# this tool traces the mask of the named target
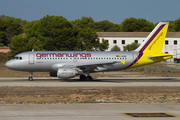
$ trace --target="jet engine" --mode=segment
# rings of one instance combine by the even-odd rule
[[[76,76],[78,72],[76,69],[68,68],[58,68],[57,75],[58,78],[71,78]]]

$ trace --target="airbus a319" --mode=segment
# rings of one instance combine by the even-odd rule
[[[66,78],[72,78],[80,74],[80,80],[93,80],[89,73],[95,72],[114,71],[128,69],[137,67],[154,63],[172,58],[172,55],[163,53],[162,52],[163,47],[168,27],[168,22],[160,22],[137,49],[133,51],[114,51],[116,52],[110,51],[36,51],[26,52],[20,53],[16,55],[10,60],[5,63],[6,67],[13,70],[26,71],[30,72],[29,80],[32,81],[33,79],[33,72],[41,72],[48,71],[51,77]]]

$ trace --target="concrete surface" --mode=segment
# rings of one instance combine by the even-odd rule
[[[68,86],[76,87],[80,86],[84,87],[93,86],[180,86],[180,78],[178,77],[175,78],[171,77],[130,77],[126,78],[124,77],[120,78],[114,77],[104,77],[94,78],[94,80],[92,81],[82,81],[77,78],[71,79],[62,79],[47,77],[34,77],[34,81],[28,81],[26,77],[12,77],[14,78],[6,77],[0,77],[0,86]]]
[[[147,118],[149,117],[143,118],[133,118],[120,114],[123,113],[161,113],[163,112],[171,114],[176,116],[180,116],[180,104],[57,104],[53,105],[18,105],[0,106],[0,119],[11,120],[25,120],[23,119],[32,120],[58,120],[56,119],[65,120],[141,120],[139,119],[146,120],[179,120],[180,118],[178,117],[170,118],[172,117],[160,117],[162,118],[155,117]]]
[[[63,104],[41,105],[42,104],[36,105],[0,105],[0,120],[25,120],[23,119],[32,120],[54,120],[58,119],[63,120],[116,120],[141,120],[139,119],[148,120],[179,120],[180,118],[180,104],[130,104],[132,103],[126,104],[121,103],[117,104],[115,103],[107,104],[109,103],[95,104],[86,104]],[[78,86],[109,86],[180,86],[180,78],[162,77],[130,77],[126,78],[108,77],[94,78],[94,81],[81,81],[77,79],[79,78],[65,80],[61,79],[46,77],[34,77],[34,81],[29,81],[24,77],[16,77],[12,78],[4,77],[0,77],[0,86],[64,86],[66,87],[71,86],[75,87]],[[172,117],[151,118],[145,117],[147,118],[131,118],[120,113],[124,113],[162,113],[162,112],[171,114],[179,117],[171,118]]]

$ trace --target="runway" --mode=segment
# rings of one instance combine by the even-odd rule
[[[173,120],[179,120],[180,112],[180,104],[116,104],[118,103],[112,104],[96,104],[85,104],[81,103],[83,104],[64,104],[44,105],[19,105],[1,106],[0,109],[0,119],[12,120],[29,119],[37,120],[41,119],[46,120],[58,120],[56,119],[65,120],[116,120],[137,120],[141,119],[150,120]],[[120,113],[166,113],[174,115],[179,117],[149,117],[133,118],[126,116]]]
[[[34,81],[28,81],[26,77],[0,77],[0,86],[51,86],[75,87],[84,87],[103,86],[143,86],[180,86],[180,77],[118,77],[104,77],[94,78],[94,80],[92,81],[82,81],[77,78],[69,79],[61,79],[49,77],[34,77]]]
[[[150,104],[118,103],[92,103],[64,104],[21,104],[17,105],[13,103],[14,104],[10,104],[0,105],[0,119],[14,120],[25,119],[32,119],[37,120],[41,119],[46,120],[54,120],[58,119],[69,120],[109,120],[121,120],[119,119],[128,120],[132,120],[130,119],[137,120],[141,119],[150,120],[168,120],[173,119],[178,120],[180,116],[180,104],[159,104],[161,103],[154,104]],[[43,86],[76,87],[92,87],[103,86],[107,87],[126,86],[180,86],[180,78],[178,77],[175,78],[171,77],[123,77],[119,78],[115,77],[102,77],[96,78],[92,81],[81,81],[77,78],[71,79],[60,79],[48,77],[34,77],[34,81],[28,81],[26,77],[0,77],[0,86]],[[170,117],[154,117],[134,118],[121,114],[123,113],[157,113],[157,114],[161,113],[165,113],[177,116],[172,118]]]

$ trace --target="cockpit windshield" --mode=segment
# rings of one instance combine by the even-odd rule
[[[22,60],[22,57],[14,56],[16,57],[11,58],[13,59]]]

